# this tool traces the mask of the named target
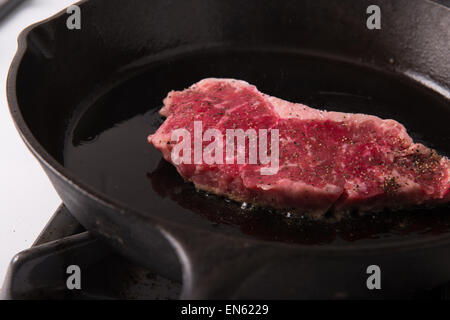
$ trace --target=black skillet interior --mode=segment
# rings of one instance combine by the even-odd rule
[[[207,218],[217,230],[253,236],[261,239],[319,245],[333,244],[346,245],[356,242],[376,242],[430,236],[450,232],[450,215],[446,206],[430,209],[423,208],[350,217],[337,223],[330,217],[324,221],[311,221],[304,217],[287,217],[290,212],[275,212],[266,208],[256,208],[202,192],[196,191],[192,184],[183,182],[173,166],[164,161],[159,152],[146,142],[147,135],[154,132],[164,120],[158,113],[162,100],[171,89],[182,89],[205,77],[229,77],[246,80],[256,85],[261,91],[292,101],[298,101],[314,107],[339,111],[367,113],[398,120],[406,126],[413,138],[435,148],[443,154],[449,155],[450,129],[447,124],[450,114],[447,101],[401,76],[319,57],[281,51],[268,51],[234,50],[219,49],[166,58],[144,67],[138,73],[119,84],[111,85],[87,98],[74,113],[67,131],[63,156],[64,165],[85,181],[106,194],[145,212],[152,212],[157,204],[161,203],[160,215],[170,217],[176,212],[185,216],[187,222],[193,224],[200,217]]]
[[[29,36],[29,45],[17,77],[18,98],[26,123],[45,150],[78,179],[109,198],[150,215],[209,230],[264,239],[305,244],[348,244],[367,242],[371,244],[398,239],[404,240],[447,233],[450,225],[449,208],[421,209],[352,218],[336,224],[288,218],[265,209],[245,208],[221,198],[195,191],[192,185],[183,183],[170,165],[163,162],[159,153],[146,142],[147,135],[155,131],[163,120],[157,113],[167,92],[173,89],[182,89],[205,77],[230,77],[245,80],[255,85],[263,92],[285,99],[331,110],[366,113],[397,120],[404,124],[415,139],[435,148],[444,155],[449,155],[450,113],[448,102],[448,56],[446,52],[448,13],[444,7],[425,1],[379,1],[383,10],[383,29],[370,31],[365,26],[369,1],[249,1],[241,2],[227,1],[163,2],[129,1],[125,7],[121,1],[92,0],[82,4],[84,26],[78,31],[67,31],[64,15],[33,29]]]

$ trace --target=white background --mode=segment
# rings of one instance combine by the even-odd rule
[[[0,286],[2,285],[4,276],[11,258],[17,253],[29,247],[38,235],[61,202],[38,163],[28,150],[16,131],[9,113],[6,96],[6,81],[8,69],[17,47],[17,36],[24,28],[33,23],[44,19],[71,5],[76,0],[29,0],[22,4],[4,20],[0,21],[0,146]]]

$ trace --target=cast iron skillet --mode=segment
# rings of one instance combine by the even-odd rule
[[[374,1],[279,1],[257,0],[235,1],[206,0],[184,1],[148,1],[92,0],[81,2],[82,30],[67,30],[66,25],[67,14],[62,12],[47,20],[27,28],[19,37],[19,48],[9,74],[7,92],[12,116],[25,142],[38,159],[67,207],[84,226],[125,256],[166,276],[183,280],[183,298],[298,298],[397,297],[450,281],[450,220],[448,206],[350,217],[337,223],[331,218],[318,222],[300,218],[287,218],[289,213],[252,208],[199,192],[179,178],[174,170],[145,139],[163,121],[157,113],[168,90],[182,89],[205,77],[230,77],[247,80],[266,93],[319,108],[373,114],[402,121],[414,138],[449,156],[450,118],[449,96],[450,74],[449,42],[450,18],[448,7],[429,1],[376,1],[382,11],[382,30],[368,30],[366,8]],[[368,265],[379,265],[382,273],[382,290],[367,290]]]

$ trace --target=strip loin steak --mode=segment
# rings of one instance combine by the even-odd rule
[[[194,183],[197,188],[228,197],[235,200],[305,213],[317,218],[330,211],[339,214],[356,210],[360,212],[380,211],[385,208],[395,209],[424,204],[437,204],[450,201],[450,163],[448,158],[439,155],[433,150],[421,144],[413,142],[403,125],[393,120],[384,120],[371,115],[321,111],[301,104],[293,103],[261,93],[256,87],[240,80],[211,78],[202,80],[183,91],[169,92],[159,113],[167,118],[157,131],[147,138],[161,152],[166,160],[173,163],[172,149],[179,141],[172,140],[172,131],[184,127],[194,136],[194,121],[202,121],[202,131],[212,128],[219,129],[225,137],[226,129],[279,129],[279,171],[273,175],[262,175],[260,169],[269,165],[251,164],[199,164],[181,164],[175,165],[180,175],[186,180]],[[205,147],[211,142],[204,142]]]

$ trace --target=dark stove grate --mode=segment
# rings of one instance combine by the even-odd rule
[[[7,299],[165,299],[177,299],[181,291],[181,284],[159,276],[144,268],[132,264],[95,238],[79,224],[65,207],[61,206],[53,216],[31,248],[16,255],[11,262],[1,293],[2,298]],[[66,271],[69,265],[78,265],[81,270],[81,290],[68,290],[66,284],[68,275]]]

